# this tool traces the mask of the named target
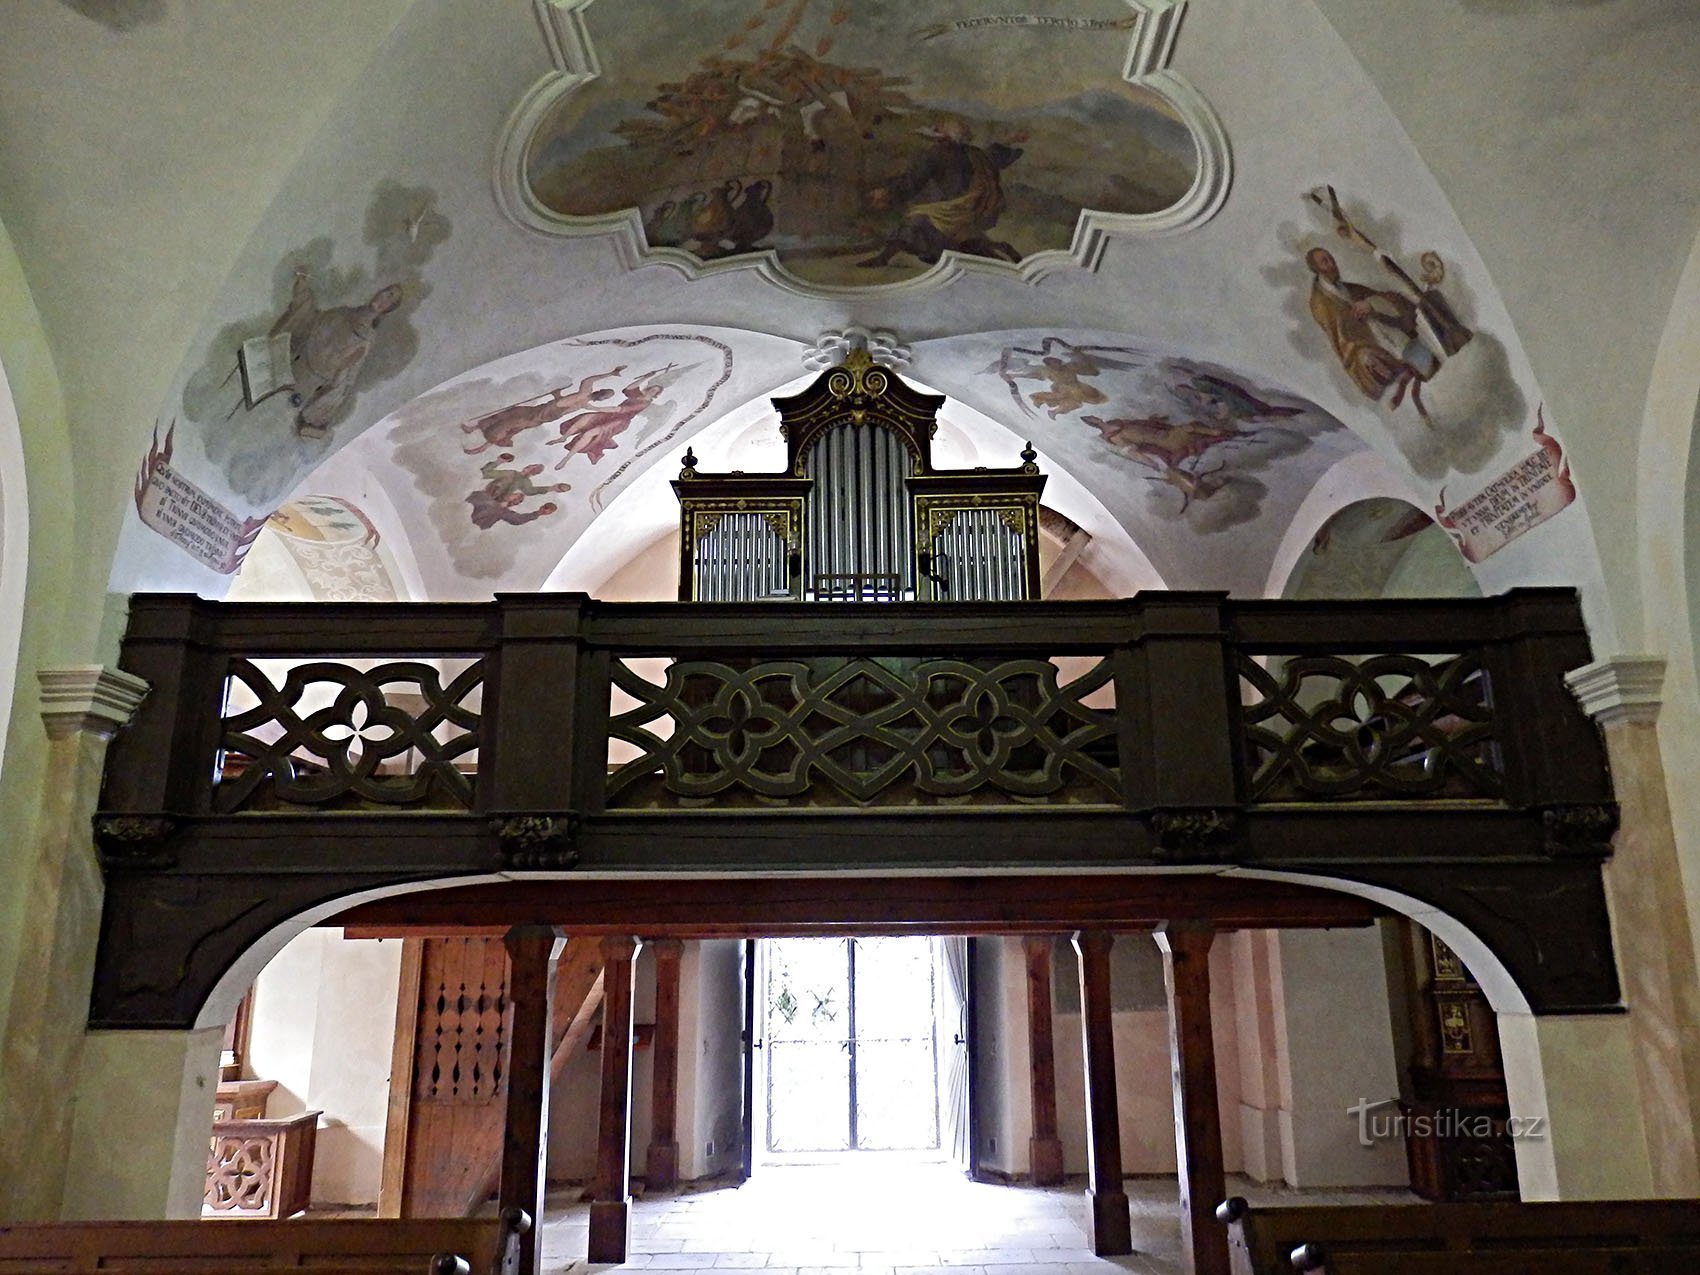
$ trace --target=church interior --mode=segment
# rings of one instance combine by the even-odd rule
[[[1700,792],[1700,449],[1700,13],[1689,0],[630,0],[13,0],[0,17],[0,1269],[568,1271],[596,1267],[1195,1273],[1489,1271],[1675,1270],[1700,1257]]]

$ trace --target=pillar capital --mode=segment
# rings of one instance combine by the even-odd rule
[[[84,731],[107,740],[130,719],[149,689],[148,681],[123,670],[98,664],[43,667],[37,670],[41,716],[50,739],[62,739]]]
[[[1116,936],[1109,930],[1077,930],[1072,935],[1072,942],[1077,952],[1084,957],[1089,954],[1098,953],[1107,954]]]
[[[601,946],[605,961],[628,960],[634,958],[644,945],[644,941],[635,936],[614,934],[601,937]]]
[[[1183,957],[1190,954],[1207,954],[1216,934],[1216,929],[1210,921],[1199,920],[1163,921],[1155,927],[1153,933],[1159,948],[1166,954]]]
[[[1596,661],[1567,673],[1564,680],[1585,712],[1604,727],[1624,722],[1646,724],[1656,723],[1662,701],[1662,687],[1666,664],[1662,657],[1625,655]]]

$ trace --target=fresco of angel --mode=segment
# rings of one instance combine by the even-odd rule
[[[1106,392],[1087,382],[1109,370],[1127,370],[1142,366],[1142,362],[1104,357],[1108,354],[1134,354],[1132,350],[1113,347],[1077,347],[1057,337],[1046,337],[1038,349],[1014,347],[1005,350],[991,369],[1001,376],[1017,404],[1027,415],[1035,415],[1035,408],[1043,408],[1051,419],[1110,401]],[[1042,382],[1049,388],[1023,393],[1021,381]]]
[[[571,414],[612,397],[615,391],[600,384],[624,373],[626,367],[619,365],[607,371],[584,377],[573,387],[563,386],[521,403],[508,406],[460,425],[463,434],[482,434],[483,442],[462,448],[468,454],[478,454],[492,447],[510,448],[522,432],[545,424],[554,423]]]

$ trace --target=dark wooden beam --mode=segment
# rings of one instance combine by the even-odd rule
[[[1226,1197],[1226,1190],[1210,1000],[1209,954],[1216,932],[1206,922],[1169,922],[1155,932],[1163,954],[1170,1015],[1170,1041],[1182,1235],[1183,1269],[1193,1275],[1230,1275],[1227,1230],[1216,1218],[1215,1209]]]
[[[1220,874],[1119,874],[1010,876],[858,877],[850,889],[843,878],[760,877],[530,880],[454,887],[404,894],[356,906],[321,923],[343,927],[350,936],[379,937],[413,933],[488,935],[520,921],[555,925],[579,934],[642,934],[676,938],[743,938],[836,933],[1019,934],[1048,929],[1067,934],[1075,929],[1148,930],[1176,915],[1208,919],[1218,930],[1369,925],[1383,910],[1359,897],[1289,884]]]
[[[562,942],[560,934],[547,926],[515,926],[504,939],[509,959],[508,996],[513,1015],[508,1063],[506,1113],[499,1188],[500,1211],[521,1208],[531,1219],[541,1219],[545,1180],[552,1029],[550,1021],[555,964]],[[541,1224],[537,1224],[520,1239],[521,1256],[517,1275],[536,1275],[540,1268]]]
[[[1057,1130],[1056,1082],[1053,1037],[1052,964],[1053,937],[1049,935],[1027,935],[1023,941],[1026,970],[1032,1128],[1030,1143],[1030,1173],[1034,1185],[1057,1185],[1064,1180],[1064,1158]]]
[[[1108,931],[1077,931],[1072,939],[1079,957],[1088,1149],[1088,1194],[1091,1210],[1093,1252],[1100,1257],[1131,1254],[1132,1250],[1130,1207],[1123,1185],[1112,1019],[1110,953],[1113,937]]]
[[[610,935],[603,938],[604,1046],[601,1052],[601,1090],[599,1114],[597,1198],[591,1203],[588,1238],[588,1261],[593,1264],[621,1264],[627,1260],[630,1240],[631,1086],[634,985],[633,969],[640,942],[631,936]]]
[[[655,1017],[652,1059],[651,1138],[646,1158],[645,1191],[672,1189],[678,1182],[678,1146],[676,1130],[678,1080],[680,997],[680,978],[683,944],[679,939],[665,938],[646,942],[655,955]]]

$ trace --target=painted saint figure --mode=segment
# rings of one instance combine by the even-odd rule
[[[1022,256],[1009,243],[988,238],[988,232],[998,222],[1006,204],[999,173],[1020,158],[1022,150],[999,142],[983,147],[972,144],[970,125],[957,117],[917,130],[934,144],[917,156],[907,171],[868,191],[868,206],[880,211],[908,201],[903,220],[892,230],[879,253],[856,264],[862,267],[883,267],[904,251],[928,265],[937,262],[946,249],[1017,262]]]
[[[598,388],[598,383],[620,375],[625,369],[623,365],[602,373],[584,377],[571,389],[564,386],[532,400],[500,409],[471,421],[463,422],[460,427],[464,434],[481,433],[485,441],[475,446],[462,448],[466,454],[477,454],[493,447],[511,447],[520,432],[554,421],[613,396],[613,389]]]
[[[1332,185],[1310,191],[1306,198],[1328,212],[1336,234],[1370,257],[1398,283],[1404,292],[1342,282],[1337,261],[1327,249],[1315,248],[1305,257],[1314,277],[1309,309],[1327,334],[1348,374],[1364,393],[1379,401],[1386,389],[1393,388],[1390,406],[1397,409],[1408,389],[1414,407],[1425,421],[1431,418],[1421,398],[1421,386],[1433,378],[1447,359],[1459,353],[1474,337],[1474,332],[1462,321],[1439,288],[1445,277],[1445,266],[1438,254],[1424,251],[1419,260],[1420,280],[1411,276],[1395,257],[1385,252],[1347,216]]]
[[[1421,386],[1438,366],[1431,350],[1419,339],[1416,303],[1399,292],[1343,281],[1334,255],[1320,246],[1305,254],[1313,279],[1309,302],[1311,315],[1328,338],[1347,375],[1366,396],[1379,402],[1391,388],[1390,407],[1399,407],[1408,393],[1419,415],[1428,420],[1428,413],[1421,399]]]
[[[401,286],[393,284],[380,289],[364,304],[320,309],[304,268],[296,268],[289,305],[268,334],[288,333],[293,387],[288,400],[296,408],[295,429],[303,437],[324,437],[354,390],[361,369],[370,354],[380,320],[399,306],[404,295]]]

